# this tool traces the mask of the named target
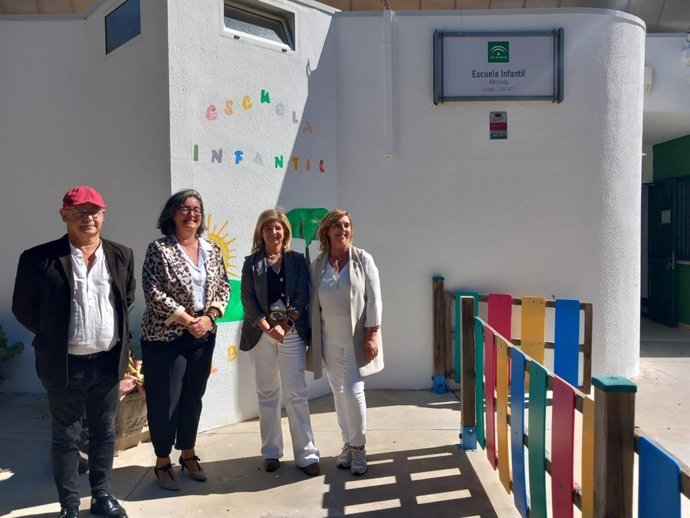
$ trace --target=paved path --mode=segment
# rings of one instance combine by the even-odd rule
[[[269,474],[260,469],[258,420],[254,420],[220,428],[200,435],[197,449],[211,480],[201,484],[184,477],[180,494],[158,489],[151,468],[154,458],[150,443],[122,452],[115,460],[113,487],[132,518],[185,517],[310,518],[347,516],[380,518],[453,517],[514,518],[518,515],[482,451],[466,453],[458,449],[459,403],[456,392],[437,395],[429,391],[367,391],[369,406],[369,471],[364,477],[354,477],[334,465],[341,446],[331,396],[311,401],[313,427],[322,456],[322,475],[310,479],[295,467],[290,454],[277,472]],[[45,396],[0,394],[0,516],[48,518],[58,515],[49,457],[50,425]],[[641,361],[636,408],[636,423],[686,463],[690,465],[690,330],[680,328],[673,330],[642,320]],[[683,518],[690,518],[690,502],[683,500]],[[88,496],[88,478],[81,476],[82,494]],[[82,499],[82,517],[88,516],[88,498]],[[282,418],[285,436],[289,442],[286,418]],[[285,452],[292,451],[288,441]],[[579,468],[576,460],[576,481]]]

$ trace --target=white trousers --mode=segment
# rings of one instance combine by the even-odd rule
[[[364,380],[360,376],[352,344],[342,346],[327,343],[324,339],[323,348],[324,362],[330,386],[333,393],[338,424],[340,428],[343,442],[355,447],[365,446],[366,441],[365,437],[366,429],[366,402],[364,388]]]
[[[261,452],[264,459],[272,458],[277,459],[283,457],[283,441],[281,423],[281,387],[286,409],[293,448],[295,463],[300,468],[319,461],[319,452],[315,445],[310,420],[307,389],[305,379],[305,343],[294,330],[286,335],[282,344],[263,333],[257,345],[251,349],[250,354],[255,366],[255,379],[259,405],[259,414],[262,445]]]

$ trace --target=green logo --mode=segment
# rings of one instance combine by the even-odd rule
[[[488,63],[505,63],[509,62],[509,41],[488,41]]]

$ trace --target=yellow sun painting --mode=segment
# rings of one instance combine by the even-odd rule
[[[208,230],[208,238],[216,243],[220,247],[223,257],[228,276],[234,277],[238,277],[234,243],[236,240],[235,236],[230,238],[225,230],[229,222],[226,220],[219,228],[212,223],[212,215],[209,213],[207,217],[206,225]]]

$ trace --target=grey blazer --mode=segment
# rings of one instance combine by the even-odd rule
[[[240,350],[249,351],[257,344],[263,333],[257,325],[268,313],[267,261],[265,251],[260,251],[246,257],[242,268],[241,287],[241,298],[245,314],[240,341]],[[300,313],[300,317],[295,324],[296,330],[307,345],[310,339],[307,310],[309,302],[309,271],[304,255],[294,251],[289,251],[284,254],[283,261],[285,270],[287,309],[295,309]]]
[[[351,246],[349,254],[350,276],[350,314],[352,323],[353,345],[355,356],[359,369],[360,376],[364,377],[381,371],[384,367],[384,362],[381,331],[379,329],[379,351],[377,356],[369,362],[365,360],[362,347],[365,336],[365,327],[380,326],[382,321],[382,304],[379,273],[371,255],[362,249]],[[310,309],[311,319],[312,340],[307,360],[307,369],[313,372],[315,378],[320,378],[322,374],[322,345],[321,326],[322,320],[327,319],[328,315],[322,314],[319,298],[318,290],[327,262],[327,253],[322,253],[311,264],[311,284],[312,288]]]

